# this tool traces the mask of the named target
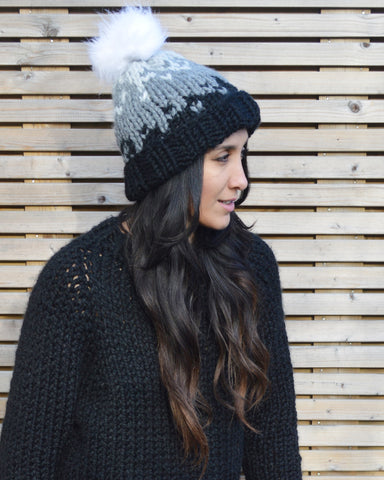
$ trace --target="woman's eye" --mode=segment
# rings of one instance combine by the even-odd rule
[[[221,156],[217,158],[216,157],[216,161],[224,163],[228,160],[229,156],[228,152],[227,154]]]

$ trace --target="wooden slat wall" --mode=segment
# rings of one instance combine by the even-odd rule
[[[384,0],[153,0],[148,3],[155,7],[170,35],[170,47],[191,59],[221,69],[230,81],[252,93],[261,105],[263,125],[251,140],[249,162],[253,186],[241,216],[271,245],[280,264],[284,303],[295,374],[301,452],[305,480],[315,476],[324,480],[362,480],[384,478],[384,69]],[[30,289],[46,260],[69,240],[120,209],[125,202],[122,180],[122,164],[111,129],[112,107],[109,87],[100,83],[91,72],[83,40],[96,34],[97,13],[126,4],[124,0],[1,0],[0,13],[0,419],[4,415],[17,342]]]

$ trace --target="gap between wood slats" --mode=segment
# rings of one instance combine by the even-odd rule
[[[348,289],[350,288],[355,289],[359,288],[370,289],[384,289],[384,267],[373,267],[349,266],[330,266],[302,267],[296,267],[286,266],[280,267],[280,276],[283,289]],[[0,266],[0,288],[32,288],[42,267],[40,266]]]
[[[317,156],[299,155],[301,156],[287,155],[282,156],[270,155],[266,156],[261,154],[256,156],[249,154],[248,159],[249,176],[253,179],[317,179],[321,178],[338,179],[375,179],[379,180],[384,178],[383,166],[384,162],[384,156],[377,155],[371,156],[341,155],[335,160],[334,156],[327,155]],[[72,156],[45,156],[33,155],[29,156],[9,155],[1,155],[0,160],[0,178],[5,179],[37,178],[44,179],[79,179],[88,178],[108,180],[109,179],[123,179],[123,161],[120,155],[108,156],[104,155]]]
[[[350,234],[355,235],[359,234],[382,235],[382,226],[384,222],[384,212],[343,213],[337,212],[261,212],[255,211],[251,212],[239,211],[239,217],[248,225],[253,225],[252,231],[260,235],[287,235],[342,234]],[[45,233],[67,233],[71,234],[84,233],[101,221],[117,214],[118,210],[98,211],[31,211],[27,212],[16,210],[0,210],[0,233],[7,234],[32,233],[36,234]]]
[[[384,100],[310,100],[306,99],[278,100],[262,100],[258,101],[262,114],[263,123],[293,123],[297,124],[304,123],[384,123]],[[78,123],[85,122],[90,123],[113,122],[113,105],[112,100],[97,100],[25,100],[6,99],[0,101],[0,122],[10,123],[15,122],[67,122]]]
[[[384,46],[380,43],[370,43],[357,41],[340,43],[294,42],[285,43],[281,42],[231,42],[178,42],[166,43],[164,48],[176,52],[197,63],[218,67],[223,66],[261,66],[265,67],[276,66],[364,66],[384,66]],[[86,45],[81,42],[73,42],[63,45],[52,43],[34,42],[14,43],[0,42],[0,65],[47,66],[91,66]]]
[[[250,193],[242,206],[281,206],[285,207],[292,206],[361,206],[380,207],[384,205],[384,184],[377,183],[363,184],[345,184],[341,183],[325,184],[286,184],[256,183],[251,185]],[[18,206],[27,205],[115,205],[122,206],[128,203],[124,190],[124,183],[53,183],[7,183],[0,183],[0,205]]]
[[[340,72],[290,71],[288,76],[287,72],[269,71],[245,72],[235,71],[222,72],[226,78],[240,89],[243,89],[254,95],[334,95],[338,94],[353,95],[382,95],[384,91],[384,72],[378,71],[374,72]],[[24,72],[12,71],[0,71],[0,94],[5,95],[34,94],[83,94],[88,95],[111,94],[111,87],[98,81],[94,73],[85,71],[75,71],[59,73],[52,71],[37,71],[29,70]]]
[[[352,262],[384,262],[384,249],[383,240],[308,240],[293,239],[282,240],[265,238],[266,242],[270,245],[273,250],[276,257],[279,262],[313,262],[317,261],[326,262],[337,262],[341,261]],[[70,239],[54,239],[32,238],[28,239],[12,238],[0,238],[0,261],[25,261],[29,260],[46,261],[52,255],[69,242]]]

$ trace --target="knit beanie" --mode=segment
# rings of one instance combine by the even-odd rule
[[[233,133],[245,128],[250,136],[260,123],[259,106],[247,92],[239,90],[215,70],[193,62],[174,52],[161,49],[166,39],[166,34],[149,8],[135,7],[125,7],[117,13],[108,14],[99,26],[99,36],[89,42],[89,52],[93,69],[102,80],[112,83],[112,94],[114,106],[114,130],[118,145],[124,160],[125,193],[129,200],[140,200],[149,192],[186,168]]]

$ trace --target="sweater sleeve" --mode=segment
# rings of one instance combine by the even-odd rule
[[[258,239],[259,244],[250,261],[255,265],[257,281],[260,289],[260,308],[259,327],[260,335],[270,354],[270,363],[268,374],[270,385],[262,401],[251,413],[251,422],[259,433],[255,433],[246,428],[245,433],[245,446],[243,464],[243,469],[247,480],[298,480],[302,478],[301,467],[301,459],[299,453],[297,433],[297,420],[292,367],[286,333],[278,266],[272,251],[266,243]]]
[[[24,320],[17,350],[15,364],[2,432],[0,444],[0,479],[5,480],[46,480],[55,478],[55,468],[70,428],[75,404],[86,340],[86,318],[89,313],[88,297],[90,289],[86,263],[81,260],[77,262],[70,257],[67,261],[63,261],[63,254],[59,251],[43,269],[31,294]]]

